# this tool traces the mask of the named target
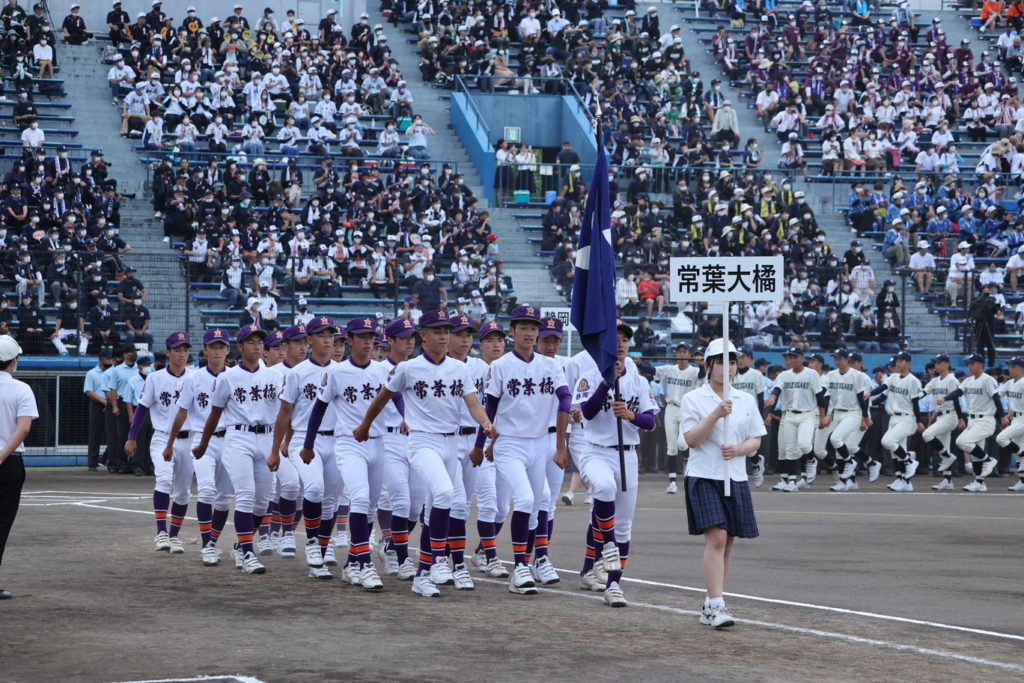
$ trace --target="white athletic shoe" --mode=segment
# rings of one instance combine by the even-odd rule
[[[349,538],[348,533],[346,529],[336,531],[334,539],[334,546],[337,548],[343,548],[347,550],[349,543]]]
[[[384,586],[373,564],[368,562],[361,570],[359,576],[359,580],[361,585],[364,590],[374,592],[383,590]]]
[[[201,556],[203,565],[208,566],[214,566],[219,565],[220,561],[221,551],[212,545],[206,545],[201,550]]]
[[[411,558],[407,558],[398,568],[397,575],[400,580],[406,581],[413,580],[416,575],[416,568],[415,564]]]
[[[572,506],[574,503],[574,493],[570,491],[567,491],[561,495],[561,501],[564,505],[568,506]]]
[[[848,490],[848,482],[841,480],[831,486],[829,490],[835,492],[844,492]]]
[[[852,480],[847,480],[847,486],[846,491],[855,491],[859,489],[859,486],[856,481]]]
[[[619,554],[619,550],[615,542],[609,541],[604,544],[602,551],[602,557],[604,561],[604,568],[606,572],[622,571],[621,559]]]
[[[904,488],[905,484],[904,480],[902,478],[898,478],[888,485],[887,484],[887,488],[893,491],[898,492],[905,490]]]
[[[786,487],[781,490],[787,492],[796,492],[800,491],[800,487],[798,482],[794,480],[787,481]]]
[[[414,577],[412,585],[412,592],[425,597],[438,597],[442,594],[426,574],[422,574]]]
[[[939,472],[949,471],[956,464],[958,459],[956,455],[947,452],[940,460],[938,467]]]
[[[909,459],[906,464],[906,471],[904,477],[908,480],[914,476],[919,466],[919,462],[915,459]]]
[[[997,464],[997,460],[989,456],[982,462],[981,469],[980,478],[983,479],[989,476],[994,470]]]
[[[599,581],[602,587],[601,590],[603,590],[608,581],[608,575],[605,567],[603,558],[599,556],[596,559],[593,569],[594,574]]]
[[[325,552],[322,554],[323,558],[323,564],[330,566],[338,566],[338,561],[336,557],[335,550],[332,545],[328,544],[325,548]]]
[[[454,583],[454,579],[451,570],[446,561],[432,563],[430,570],[430,580],[436,585],[450,585]]]
[[[808,486],[814,483],[818,469],[818,461],[817,457],[812,457],[806,462],[804,466],[803,479],[806,480]]]
[[[1016,492],[1024,492],[1024,482],[1019,481],[1013,485],[1008,487],[1008,490]]]
[[[509,587],[509,591],[513,593],[525,595],[532,595],[538,593],[529,568],[526,564],[518,564],[514,569],[510,578]]]
[[[796,483],[797,488],[801,490],[810,488],[813,480],[809,480],[805,477],[801,477]]]
[[[954,490],[954,486],[950,480],[944,478],[942,481],[937,484],[932,485],[931,489],[938,491],[949,491]]]
[[[878,479],[881,473],[882,463],[879,461],[874,459],[869,462],[868,466],[869,482],[873,483]]]
[[[288,532],[282,534],[279,544],[278,553],[281,557],[288,558],[294,558],[296,553],[296,547],[294,533]]]
[[[243,569],[244,563],[244,556],[240,548],[236,545],[232,550],[232,553],[235,564],[235,569]]]
[[[962,490],[969,492],[987,492],[987,485],[982,481],[976,480],[964,486]]]
[[[348,564],[343,568],[342,575],[342,580],[354,586],[361,586],[361,572],[358,563],[353,562]]]
[[[580,589],[597,592],[601,592],[605,590],[606,582],[600,581],[596,573],[592,569],[581,575],[580,585]]]
[[[590,506],[588,505],[592,505],[593,501],[593,497],[589,492],[585,498],[584,504]]]
[[[281,532],[277,531],[271,531],[269,538],[271,547],[274,554],[278,554],[279,549],[281,540]]]
[[[155,551],[169,551],[171,547],[169,536],[166,532],[158,532],[154,540]]]
[[[759,454],[756,459],[752,474],[755,487],[760,487],[764,484],[765,464],[765,458]]]
[[[501,562],[496,556],[495,558],[487,562],[483,570],[486,575],[492,578],[508,578],[510,574],[506,567]]]
[[[604,601],[605,605],[616,608],[626,607],[628,604],[625,598],[622,590],[618,582],[613,582],[604,590]]]
[[[533,563],[532,568],[533,577],[543,585],[552,585],[561,582],[557,572],[554,568],[548,557],[543,557]]]
[[[396,550],[385,550],[383,554],[384,570],[386,575],[391,576],[397,576],[399,571],[399,566],[397,554]]]
[[[676,479],[670,479],[669,483],[666,490],[666,494],[677,494],[677,484]]]
[[[180,537],[175,536],[169,538],[169,543],[170,547],[169,550],[170,554],[183,554],[185,551],[184,545]]]
[[[461,590],[474,590],[475,586],[468,570],[464,563],[456,566],[452,574],[454,584],[456,589]]]
[[[731,627],[736,623],[726,607],[720,607],[714,608],[705,606],[702,610],[699,622],[703,625],[709,625],[717,629]]]
[[[258,555],[263,556],[267,556],[273,554],[273,548],[269,537],[261,535],[260,536],[256,544],[256,550]]]
[[[326,566],[321,566],[319,567],[309,567],[308,573],[308,577],[320,580],[330,580],[334,578],[330,571]]]
[[[265,574],[265,568],[254,553],[249,552],[244,554],[242,561],[242,569],[247,574]]]
[[[852,457],[845,462],[842,472],[840,474],[840,478],[849,481],[856,473],[856,461]]]
[[[488,561],[485,553],[482,549],[474,554],[471,559],[472,563],[480,572],[485,573]]]
[[[783,478],[769,489],[772,491],[785,491],[788,489],[789,483],[787,479]]]
[[[305,546],[305,556],[307,565],[311,567],[319,567],[324,565],[324,559],[316,539],[308,539]]]

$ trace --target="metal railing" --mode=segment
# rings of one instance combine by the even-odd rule
[[[475,117],[475,127],[479,129],[488,140],[490,129],[467,84],[461,76],[455,76],[454,82],[456,91],[465,95],[468,104]]]

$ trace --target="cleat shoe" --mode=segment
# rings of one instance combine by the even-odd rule
[[[464,563],[456,566],[452,574],[455,587],[459,590],[474,590],[475,586],[468,570]]]
[[[345,566],[342,572],[342,580],[354,586],[361,586],[361,572],[358,563],[352,562]]]
[[[416,575],[416,567],[411,558],[407,558],[404,562],[400,564],[397,571],[397,575],[400,580],[406,581],[413,580]]]
[[[412,587],[412,592],[425,597],[439,597],[441,593],[426,574],[414,576]]]
[[[283,533],[279,543],[278,552],[281,557],[288,558],[295,558],[296,550],[295,538],[293,533]]]
[[[873,483],[878,479],[881,473],[882,463],[877,460],[871,460],[868,464],[869,482]]]
[[[430,578],[433,583],[438,586],[443,585],[450,585],[454,583],[454,579],[451,570],[448,566],[446,560],[432,564],[430,570]]]
[[[604,544],[602,551],[602,557],[604,561],[604,568],[606,572],[614,572],[622,570],[622,566],[618,547],[615,542],[609,541]]]
[[[599,556],[596,560],[593,569],[595,575],[601,584],[603,590],[608,581],[608,575],[605,567],[603,558]]]
[[[397,576],[399,571],[399,566],[397,552],[393,550],[387,550],[383,552],[384,558],[384,570],[386,575],[391,576]]]
[[[321,580],[329,580],[333,579],[333,576],[328,568],[324,566],[319,567],[310,567],[308,571],[308,577]]]
[[[702,610],[700,618],[700,623],[704,625],[709,625],[717,629],[731,627],[736,623],[726,607],[721,607],[713,608],[705,606]]]
[[[803,478],[807,483],[808,486],[814,483],[818,469],[818,461],[817,457],[812,457],[804,464]]]
[[[169,550],[170,554],[182,554],[185,552],[184,545],[182,541],[178,536],[168,538],[170,547]]]
[[[852,480],[856,473],[856,462],[851,456],[845,463],[842,471],[840,475],[840,479],[848,481]]]
[[[832,486],[831,486],[829,490],[835,492],[844,492],[848,490],[848,482],[841,480]]]
[[[561,495],[561,501],[564,505],[568,506],[572,506],[574,503],[574,493],[570,491],[567,491]]]
[[[603,592],[606,587],[606,583],[599,580],[593,569],[581,575],[580,589],[597,592]]]
[[[337,548],[343,548],[347,550],[349,543],[349,538],[347,530],[338,530],[335,535],[334,540],[334,546]]]
[[[487,562],[482,571],[488,576],[492,578],[508,578],[510,573],[497,557]]]
[[[1024,492],[1024,481],[1019,481],[1013,485],[1008,487],[1008,490],[1016,492]]]
[[[998,461],[990,456],[982,461],[980,474],[978,475],[982,480],[992,474],[995,469]]]
[[[307,565],[311,567],[319,567],[324,565],[324,559],[316,539],[308,539],[305,548],[305,556]]]
[[[913,477],[917,470],[919,466],[919,462],[915,459],[911,459],[906,462],[906,472],[904,476],[907,480]]]
[[[208,566],[214,566],[219,565],[220,559],[221,551],[212,545],[207,545],[201,549],[201,556],[203,565]]]
[[[323,546],[324,550],[322,554],[323,560],[323,564],[329,566],[337,566],[338,562],[336,556],[334,547],[328,543],[326,546]]]
[[[951,481],[947,479],[943,479],[942,481],[937,484],[932,485],[931,489],[938,491],[950,491],[955,489]]]
[[[538,592],[536,588],[528,566],[524,564],[520,564],[515,567],[510,578],[509,587],[509,592],[524,595],[532,595]]]
[[[904,483],[903,479],[899,478],[888,485],[887,486],[888,489],[894,491],[901,491],[905,489],[903,489]]]
[[[801,490],[805,489],[809,489],[811,487],[812,481],[807,479],[806,477],[801,477],[796,483],[797,488]]]
[[[235,563],[235,569],[243,569],[244,563],[244,556],[240,548],[236,544],[232,551],[232,553]]]
[[[755,487],[760,487],[764,484],[765,464],[764,456],[758,455],[756,459],[752,474]]]
[[[259,556],[267,556],[274,553],[271,541],[269,537],[261,535],[256,544],[256,551]]]
[[[789,485],[789,481],[784,478],[770,488],[770,490],[775,491],[786,491]]]
[[[604,592],[604,603],[608,606],[616,608],[626,607],[628,604],[624,597],[623,592],[618,582],[613,581],[606,588]]]
[[[242,569],[247,574],[264,574],[266,570],[255,554],[250,552],[244,554],[242,561]]]
[[[557,572],[554,568],[548,557],[544,557],[534,562],[532,566],[532,574],[535,580],[544,585],[552,585],[561,582]]]
[[[269,538],[271,547],[273,554],[278,554],[279,549],[281,540],[281,533],[278,531],[271,531]]]
[[[780,489],[784,492],[799,492],[800,488],[798,482],[794,480],[787,481],[786,488]]]
[[[666,494],[677,494],[677,483],[675,479],[670,479],[669,483],[666,490]]]
[[[488,562],[484,550],[479,551],[474,553],[471,560],[473,564],[479,571],[484,572]]]
[[[856,481],[850,479],[847,483],[846,491],[855,491],[859,489],[859,486]]]
[[[987,492],[987,485],[982,481],[976,480],[968,484],[963,487],[963,490],[969,492]]]
[[[373,564],[368,562],[362,569],[359,574],[359,581],[363,589],[367,591],[375,592],[383,590],[384,586]]]
[[[154,539],[155,551],[170,551],[171,546],[169,537],[166,532],[159,532]]]
[[[943,472],[950,471],[957,462],[957,456],[950,453],[945,453],[940,460],[938,467],[938,471]]]
[[[904,483],[903,487],[902,492],[913,492],[914,490],[913,484],[909,481],[905,480]]]

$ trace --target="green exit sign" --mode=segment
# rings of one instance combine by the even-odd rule
[[[504,139],[510,143],[517,143],[521,142],[521,127],[504,127]]]

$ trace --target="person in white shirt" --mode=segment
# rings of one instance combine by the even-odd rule
[[[54,72],[53,63],[54,55],[53,48],[44,34],[33,48],[33,58],[38,68],[38,78],[54,78]]]
[[[853,285],[853,289],[855,296],[862,298],[869,297],[874,297],[876,281],[874,271],[866,260],[851,270],[850,278]]]
[[[745,391],[731,391],[725,399],[726,371],[731,382],[737,371],[737,352],[732,342],[716,339],[709,343],[704,355],[708,381],[697,389],[684,395],[680,407],[680,438],[690,450],[685,476],[688,529],[691,535],[703,535],[705,539],[703,566],[707,592],[699,622],[719,629],[732,626],[734,621],[724,602],[725,581],[728,574],[734,537],[753,538],[759,536],[743,458],[756,456],[766,430],[755,400]],[[724,494],[724,479],[730,478],[730,496]]]
[[[136,83],[134,89],[126,95],[123,101],[121,114],[122,122],[120,134],[126,136],[133,121],[137,121],[142,127],[149,120],[151,99],[146,93],[145,83],[141,81]]]
[[[114,106],[120,106],[119,98],[123,90],[131,86],[135,79],[136,75],[135,71],[130,67],[125,65],[123,56],[118,55],[113,66],[108,71],[108,82],[111,92]]]
[[[195,125],[191,122],[190,117],[186,115],[179,124],[175,127],[175,143],[179,149],[190,152],[195,150],[195,142],[198,136],[198,131]]]
[[[226,144],[226,138],[229,134],[229,129],[223,122],[223,117],[218,113],[206,128],[205,134],[208,138],[209,151],[223,153],[227,151]]]
[[[21,134],[21,140],[22,146],[28,153],[42,147],[45,142],[45,133],[39,126],[38,121],[32,121],[28,128],[24,129]]]
[[[244,139],[243,148],[246,154],[257,157],[265,155],[263,140],[265,136],[265,131],[258,121],[250,118],[247,121],[242,131],[242,135]]]
[[[964,284],[966,277],[972,277],[975,270],[975,265],[973,257],[970,253],[970,242],[962,241],[957,244],[958,251],[950,257],[950,262],[945,289],[951,305],[955,306],[961,288]]]
[[[920,152],[916,155],[915,162],[916,172],[923,173],[931,173],[935,171],[939,162],[939,156],[937,155],[933,146],[924,143]]]
[[[319,116],[314,116],[312,120],[311,126],[307,132],[308,150],[310,154],[321,156],[328,156],[330,153],[330,142],[338,137],[333,132],[323,125]]]
[[[520,41],[525,41],[530,35],[540,38],[541,26],[540,22],[537,18],[537,12],[536,8],[531,7],[527,14],[521,20],[518,27]]]
[[[1013,291],[1017,291],[1018,280],[1022,271],[1024,271],[1024,245],[1020,245],[1017,249],[1015,253],[1011,255],[1006,264],[1005,269],[1009,277],[1010,289]]]
[[[996,379],[992,375],[985,373],[985,360],[981,354],[975,353],[965,359],[968,373],[957,389],[943,397],[936,398],[935,406],[942,406],[946,402],[952,402],[963,430],[956,439],[956,444],[965,456],[969,456],[975,480],[962,488],[969,492],[987,492],[987,487],[984,480],[996,467],[998,461],[987,453],[985,446],[986,440],[995,433],[997,425],[1006,417]],[[962,396],[967,410],[961,409],[959,400]]]
[[[927,241],[923,240],[918,242],[916,252],[910,256],[909,266],[918,289],[918,293],[925,294],[930,291],[934,272],[936,266],[935,257],[927,250],[931,247]]]

